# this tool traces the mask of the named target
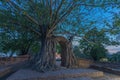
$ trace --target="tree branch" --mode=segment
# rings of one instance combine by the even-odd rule
[[[59,19],[55,19],[55,21],[54,21],[52,26],[51,27],[51,28],[48,32],[48,36],[56,27],[56,25],[64,19],[67,17],[64,17],[70,14],[70,13],[76,6],[73,2],[72,5],[67,7],[68,8],[64,14],[63,12],[63,14]],[[60,9],[63,3],[64,2],[61,2],[62,4],[61,3],[58,9]]]
[[[7,0],[7,2],[12,4],[14,7],[15,8],[23,13],[24,16],[25,14],[25,16],[36,24],[38,25],[40,24],[36,21],[38,20],[36,20],[29,15],[25,12],[24,11],[23,9],[22,9],[16,4],[12,1],[11,0]]]
[[[66,30],[62,29],[64,31],[64,33],[62,33],[62,34],[69,34],[69,35],[72,35],[73,38],[75,35],[77,37],[83,38],[84,40],[87,41],[88,43],[90,43],[90,44],[95,44],[94,42],[90,41],[86,38],[84,36],[80,36],[79,34],[76,33],[72,33],[70,31],[66,31]],[[57,34],[56,32],[55,34]],[[61,33],[60,34],[61,34]]]
[[[79,6],[85,6],[98,7],[105,6],[116,5],[120,5],[120,2],[109,2],[109,3],[97,4],[98,5],[94,4],[90,4],[82,3],[76,4]]]
[[[41,36],[41,34],[33,28],[31,27],[26,26],[19,23],[15,21],[13,21],[9,22],[20,26],[29,28],[29,29],[38,35]]]

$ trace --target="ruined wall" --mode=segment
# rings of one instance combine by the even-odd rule
[[[0,57],[0,66],[7,65],[9,65],[21,62],[22,61],[28,60],[29,59],[29,55],[22,55],[24,56],[14,57]]]

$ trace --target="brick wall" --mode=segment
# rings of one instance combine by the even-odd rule
[[[90,66],[93,62],[92,60],[84,59],[80,58],[76,60],[78,60],[78,66],[82,68],[89,68]]]

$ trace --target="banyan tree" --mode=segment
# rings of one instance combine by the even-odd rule
[[[14,26],[19,26],[22,28],[26,28],[30,30],[32,32],[34,32],[34,34],[39,36],[40,46],[41,44],[40,52],[33,57],[31,63],[32,61],[32,64],[33,68],[39,71],[44,71],[48,70],[55,69],[56,65],[55,55],[56,49],[56,44],[59,43],[62,48],[62,55],[61,53],[62,60],[61,65],[65,67],[71,67],[76,64],[76,62],[74,54],[73,55],[71,40],[67,39],[67,38],[62,36],[58,36],[54,33],[56,30],[58,26],[60,26],[61,23],[64,22],[67,17],[77,6],[77,1],[75,0],[69,0],[71,1],[65,0],[13,0],[4,0],[2,4],[4,7],[5,8],[1,8],[1,15],[7,18],[3,21],[7,22],[4,24],[13,24],[11,25]],[[9,13],[9,16],[6,15]],[[8,26],[8,25],[4,25],[3,23],[4,26]],[[9,27],[12,26],[10,25],[9,25]]]

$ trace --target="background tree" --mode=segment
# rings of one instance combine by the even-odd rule
[[[115,53],[111,55],[108,56],[110,62],[118,62],[119,64],[120,60],[120,57],[119,59],[120,55],[120,52],[116,52],[118,53]]]
[[[36,39],[37,42],[37,35],[36,38],[35,38],[33,38],[33,34],[30,33],[30,32],[24,29],[24,32],[22,28],[16,27],[11,27],[6,29],[5,27],[1,27],[1,32],[0,33],[1,37],[0,35],[1,39],[0,38],[1,44],[0,43],[1,48],[1,52],[5,53],[9,53],[11,57],[15,52],[17,55],[24,55],[28,54],[30,49],[34,43],[35,41],[35,39]],[[27,33],[25,32],[27,31]],[[35,37],[35,35],[34,36]]]
[[[95,28],[97,27],[93,28],[87,32],[86,33],[84,36],[85,38],[86,39],[90,42],[88,42],[83,39],[80,40],[80,46],[82,50],[83,48],[83,53],[87,55],[87,56],[91,56],[93,59],[94,60],[100,60],[102,58],[108,57],[106,56],[107,52],[107,49],[106,51],[105,46],[112,45],[110,44],[115,45],[116,44],[117,46],[117,43],[114,39],[114,41],[109,38],[108,34],[106,34],[106,32],[101,29],[102,30]]]
[[[101,45],[95,45],[91,48],[90,55],[93,59],[95,61],[100,61],[100,59],[105,58],[107,58],[107,49],[103,48],[105,47]]]

